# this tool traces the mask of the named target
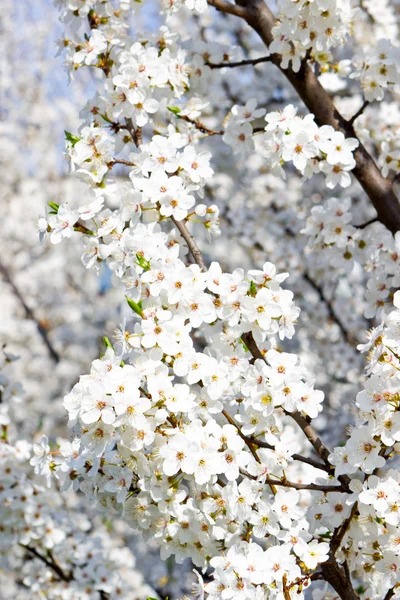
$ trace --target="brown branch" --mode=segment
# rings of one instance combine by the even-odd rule
[[[369,105],[369,101],[364,101],[364,102],[358,111],[349,119],[348,123],[352,125],[353,125],[357,118],[364,112],[365,108]]]
[[[28,545],[20,544],[21,546],[34,556],[40,560],[55,572],[62,581],[69,582],[73,579],[71,573],[65,573],[55,560],[51,557],[50,559],[45,556],[41,554],[33,547]]]
[[[299,411],[291,412],[284,411],[287,415],[294,419],[321,458],[327,466],[331,469],[332,467],[328,459],[330,451],[324,444],[316,432],[307,419]],[[242,335],[242,339],[253,356],[255,358],[265,360],[264,356],[259,349],[253,337],[251,332]],[[349,477],[345,475],[338,476],[338,479],[347,490],[350,481]]]
[[[231,4],[223,0],[208,0],[208,5],[215,7],[219,11],[228,14],[234,15],[246,19],[248,11],[242,6]]]
[[[353,124],[345,120],[334,105],[330,96],[322,86],[317,77],[304,59],[300,69],[296,74],[291,68],[283,69],[281,65],[281,55],[275,54],[271,56],[271,61],[278,67],[295,89],[306,106],[315,116],[316,123],[320,126],[329,125],[342,132],[346,136],[355,136]],[[378,219],[393,233],[400,230],[400,208],[398,199],[389,180],[384,177],[371,156],[360,141],[360,143],[354,154],[356,164],[353,173],[368,196],[377,212]],[[234,6],[220,0],[209,0],[209,4],[223,12],[241,17],[257,32],[268,48],[273,39],[272,30],[276,20],[269,8],[263,0],[237,0],[236,10],[231,9]]]
[[[303,277],[307,282],[317,293],[320,299],[326,307],[329,315],[331,319],[338,327],[345,341],[351,346],[355,347],[355,342],[349,333],[345,328],[342,323],[340,319],[333,308],[332,302],[327,299],[325,295],[321,286],[316,283],[309,273],[304,270]]]
[[[246,59],[241,61],[216,63],[209,62],[205,63],[212,69],[231,68],[240,67],[250,65],[256,65],[260,63],[269,62],[272,60],[270,55],[262,57],[255,59]]]
[[[194,125],[196,129],[208,135],[208,136],[219,135],[223,135],[225,131],[221,130],[213,130],[209,128],[200,122],[196,120],[191,119],[187,116],[186,115],[182,116],[178,114],[177,116],[178,118]]]
[[[251,441],[244,435],[234,419],[232,418],[226,410],[222,410],[222,413],[231,425],[233,425],[237,430],[239,435],[244,441],[248,447],[255,460],[259,463],[261,462],[255,450]],[[252,478],[251,474],[246,473],[246,476]],[[254,477],[254,479],[258,479],[256,478]]]
[[[302,275],[309,285],[311,285],[318,294],[321,300],[325,305],[329,315],[331,318],[337,325],[344,339],[348,344],[354,348],[355,344],[349,333],[345,328],[333,308],[331,301],[328,300],[323,292],[323,288],[319,286],[308,272],[304,271]],[[295,239],[296,235],[288,226],[284,226],[284,230],[287,235],[293,239]],[[274,203],[271,206],[272,211],[276,214],[280,212]],[[375,218],[374,221],[379,220]]]
[[[396,586],[388,590],[384,598],[384,600],[390,600],[394,595]]]
[[[34,322],[41,337],[49,352],[50,356],[55,363],[59,363],[60,359],[60,356],[53,346],[48,336],[46,329],[41,325],[40,321],[33,311],[28,305],[25,300],[22,293],[14,282],[8,270],[4,264],[0,262],[0,270],[5,280],[10,286],[13,292],[18,299],[24,309],[27,318]]]
[[[353,225],[358,229],[363,229],[372,224],[379,221],[378,220],[376,217],[375,217],[362,224],[358,225]]]
[[[350,524],[358,509],[358,504],[359,503],[355,502],[352,507],[351,513],[335,531],[330,544],[330,553],[334,558],[334,556],[341,545],[341,543],[350,525]]]
[[[20,546],[26,550],[31,554],[40,560],[50,568],[57,575],[59,579],[67,583],[68,583],[74,580],[73,574],[72,572],[66,573],[61,567],[55,559],[51,551],[48,551],[48,558],[40,553],[37,549],[33,547],[28,545],[20,544]],[[108,600],[110,597],[109,593],[102,590],[98,590],[99,594],[100,600]]]
[[[184,221],[178,221],[172,216],[171,219],[177,228],[184,239],[195,261],[203,272],[207,271],[207,269],[202,253],[197,244],[194,238],[188,230]]]
[[[358,509],[357,501],[353,506],[350,514],[335,531],[330,542],[329,560],[320,565],[323,576],[338,593],[343,600],[358,600],[359,596],[354,590],[352,584],[349,570],[347,563],[341,568],[336,560],[335,554],[340,547],[343,539]]]
[[[330,473],[334,470],[332,465],[329,466],[325,464],[308,457],[295,453],[290,456],[294,460],[308,464],[313,467],[318,469]],[[275,447],[267,442],[260,440],[256,438],[249,437],[248,439],[256,446],[268,449],[275,450]]]
[[[281,479],[272,479],[267,477],[263,482],[271,486],[278,486],[296,489],[297,490],[304,490],[321,491],[326,493],[333,492],[347,492],[342,485],[307,484],[292,482],[285,478]],[[258,480],[258,476],[253,476],[244,469],[240,469],[240,473],[244,476],[250,479],[254,480]]]
[[[121,164],[127,166],[135,166],[135,163],[122,159],[113,159],[112,162],[108,163],[107,167],[111,168],[116,164]]]
[[[126,125],[126,129],[127,129],[130,135],[132,140],[138,148],[141,145],[142,141],[142,128],[140,127],[135,128],[134,126],[131,118],[126,118],[125,121]]]

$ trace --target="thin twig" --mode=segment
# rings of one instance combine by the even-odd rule
[[[231,425],[233,425],[237,430],[239,435],[245,442],[254,458],[255,458],[256,462],[260,463],[261,462],[255,450],[251,441],[242,433],[240,428],[226,410],[222,410],[222,413]],[[247,476],[253,477],[248,474]]]
[[[352,507],[351,513],[335,531],[330,544],[330,554],[333,559],[337,551],[340,547],[343,539],[350,525],[350,524],[358,509],[358,504],[359,503],[355,502]]]
[[[362,224],[358,225],[354,225],[355,228],[359,229],[363,229],[372,224],[379,221],[377,217],[375,217]]]
[[[320,491],[328,493],[331,492],[344,492],[346,491],[343,486],[339,485],[309,484],[304,484],[300,483],[292,482],[286,479],[275,479],[267,478],[262,480],[262,481],[268,485],[280,486],[285,487],[292,488],[298,490],[303,490]],[[250,479],[254,480],[258,480],[260,478],[252,475],[245,470],[240,468],[240,473],[244,476]]]
[[[225,417],[229,422],[230,424],[234,425],[238,432],[240,436],[245,442],[247,445],[250,444],[262,448],[269,449],[275,452],[275,447],[267,442],[260,440],[256,438],[246,436],[242,431],[239,425],[226,411],[222,411]],[[330,473],[333,469],[332,465],[327,466],[327,465],[296,453],[290,456],[292,459],[308,464],[316,468],[324,471]]]
[[[329,315],[332,320],[338,327],[342,335],[345,340],[350,346],[354,346],[355,344],[349,333],[345,328],[342,323],[340,319],[333,308],[331,301],[326,298],[324,293],[322,287],[318,285],[308,272],[305,271],[303,274],[303,278],[309,283],[318,294],[320,299],[325,305],[327,309]]]
[[[369,101],[366,100],[362,105],[358,111],[349,119],[348,123],[351,125],[353,125],[357,118],[364,112],[365,108],[369,105]]]
[[[195,261],[203,272],[207,271],[207,269],[202,253],[197,244],[194,238],[189,231],[184,221],[178,221],[173,217],[170,218],[181,234],[185,241]]]
[[[178,118],[194,125],[197,129],[203,133],[207,134],[208,136],[219,135],[223,135],[225,131],[221,130],[213,130],[209,128],[197,120],[190,119],[187,115],[182,116],[178,114]]]
[[[313,458],[306,457],[302,455],[296,453],[291,455],[291,459],[308,464],[320,470],[330,473],[333,469],[333,467],[312,459]],[[250,437],[249,439],[253,444],[263,448],[275,450],[275,447],[267,442]]]
[[[205,63],[212,69],[233,68],[240,67],[250,65],[255,65],[266,62],[271,62],[271,56],[266,56],[255,59],[246,59],[241,61],[216,63],[209,62]]]
[[[28,305],[19,289],[13,280],[8,270],[4,264],[0,262],[0,271],[7,282],[10,286],[24,309],[27,318],[33,321],[36,325],[38,331],[44,343],[45,344],[52,359],[55,363],[59,363],[60,359],[60,356],[53,346],[48,336],[46,329],[42,325],[32,309]]]
[[[60,566],[53,560],[49,559],[41,554],[33,547],[28,545],[20,544],[25,549],[44,563],[56,573],[60,579],[66,582],[70,582],[72,579],[72,574],[66,574]]]

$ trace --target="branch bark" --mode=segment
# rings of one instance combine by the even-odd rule
[[[170,217],[172,221],[177,228],[184,239],[196,263],[200,267],[203,272],[207,271],[207,267],[206,267],[202,253],[197,244],[194,238],[189,231],[184,221],[177,221],[174,217]]]
[[[290,68],[284,70],[281,66],[281,56],[273,53],[271,60],[281,71],[295,89],[306,106],[315,116],[316,123],[320,126],[329,125],[342,132],[348,137],[355,137],[353,122],[345,120],[334,105],[330,96],[320,83],[317,77],[308,64],[307,60],[303,60],[300,70],[296,73]],[[400,206],[399,201],[393,189],[392,182],[384,177],[373,159],[361,142],[354,154],[356,165],[353,173],[370,199],[377,213],[378,218],[393,234],[400,229]],[[272,29],[276,20],[266,3],[262,0],[237,0],[235,6],[218,0],[208,0],[208,3],[220,11],[241,17],[254,29],[268,48],[273,39]]]
[[[272,60],[270,55],[266,56],[255,59],[246,59],[241,61],[231,62],[227,62],[217,63],[207,62],[207,66],[208,66],[212,69],[230,68],[234,68],[239,67],[250,65],[254,66],[260,63],[269,62]]]
[[[33,321],[36,325],[38,331],[43,341],[47,348],[51,358],[57,364],[60,360],[60,356],[53,346],[48,336],[46,329],[42,325],[32,309],[28,305],[25,300],[22,293],[14,282],[6,266],[0,262],[0,271],[4,279],[10,286],[14,294],[24,309],[27,318]]]

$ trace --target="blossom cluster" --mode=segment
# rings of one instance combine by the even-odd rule
[[[269,47],[271,53],[281,54],[281,67],[286,70],[291,62],[291,68],[297,73],[300,69],[302,60],[308,52],[318,62],[322,64],[328,63],[333,59],[329,49],[342,45],[349,34],[353,12],[350,0],[335,0],[327,2],[326,0],[302,0],[295,2],[288,0],[278,0],[279,12],[278,20],[273,30],[274,39]]]
[[[264,131],[255,138],[257,148],[261,155],[267,158],[272,170],[284,176],[282,164],[291,161],[305,178],[309,178],[315,173],[324,172],[327,187],[332,189],[338,185],[342,187],[348,187],[351,183],[350,171],[355,168],[354,150],[360,145],[356,138],[346,138],[343,133],[336,131],[329,125],[318,127],[314,120],[314,115],[310,114],[303,118],[297,115],[297,109],[292,105],[288,105],[281,111],[270,112],[265,117],[267,124]]]
[[[400,579],[398,568],[400,550],[399,543],[400,516],[398,508],[400,500],[400,476],[395,467],[382,470],[388,460],[393,459],[399,450],[400,430],[399,395],[400,390],[398,349],[400,345],[399,327],[400,317],[400,291],[394,294],[394,309],[384,316],[381,324],[371,332],[367,343],[358,347],[363,352],[368,352],[367,379],[363,390],[358,393],[356,400],[358,410],[357,423],[344,447],[336,447],[329,459],[335,466],[335,475],[364,473],[363,477],[354,477],[350,485],[353,494],[346,498],[332,498],[332,504],[338,502],[344,508],[339,510],[345,514],[357,511],[359,516],[353,520],[346,535],[343,553],[351,568],[363,574],[364,581],[370,585],[368,592],[374,597],[381,597],[398,585]],[[321,505],[322,519],[318,507],[313,508],[316,527],[327,522],[324,516],[325,503]],[[333,517],[329,514],[329,524]]]
[[[375,47],[371,47],[355,56],[352,61],[355,68],[350,77],[355,79],[359,79],[364,96],[367,101],[381,101],[384,97],[386,90],[391,90],[398,93],[400,81],[399,61],[400,55],[400,50],[392,44],[390,40],[380,39]]]
[[[49,489],[51,474],[55,472],[58,449],[51,452],[46,435],[39,444],[16,438],[13,424],[9,416],[12,410],[16,389],[22,395],[21,386],[12,382],[2,368],[0,383],[2,406],[7,406],[8,419],[0,419],[3,434],[0,444],[0,520],[1,526],[0,563],[3,573],[19,571],[19,578],[26,591],[26,596],[19,591],[18,598],[47,597],[57,600],[99,600],[103,598],[141,598],[153,592],[135,568],[135,558],[127,547],[121,547],[121,540],[111,538],[101,525],[94,526],[65,493],[61,493],[56,483]],[[3,580],[5,598],[12,597],[13,589]],[[64,454],[73,451],[71,444],[65,441],[60,446]],[[15,359],[9,355],[4,355],[3,367]]]
[[[368,276],[365,294],[367,304],[364,314],[367,319],[381,314],[386,305],[391,302],[391,293],[400,285],[399,272],[400,261],[399,244],[399,233],[393,237],[379,222],[364,229],[358,229],[351,225],[352,216],[350,210],[351,203],[350,199],[340,200],[331,197],[326,203],[312,208],[311,213],[302,232],[309,237],[309,245],[312,249],[316,262],[322,266],[327,259],[346,272],[351,272],[356,262],[363,266]]]
[[[364,515],[376,483],[376,470],[384,466],[397,440],[397,398],[394,391],[384,416],[394,423],[390,426],[360,410],[356,428],[345,445],[329,453],[308,429],[322,409],[323,396],[296,353],[283,351],[284,340],[292,338],[299,313],[291,292],[280,286],[287,277],[268,260],[261,269],[224,269],[215,261],[208,268],[192,234],[192,222],[200,222],[210,237],[219,233],[218,207],[196,202],[207,194],[213,171],[210,153],[202,148],[201,134],[221,135],[197,120],[206,103],[192,94],[196,86],[196,68],[188,75],[189,60],[169,29],[132,44],[121,26],[105,15],[109,2],[92,11],[69,15],[72,19],[86,17],[91,30],[82,43],[65,44],[71,65],[96,66],[103,87],[82,113],[86,121],[77,135],[67,133],[67,150],[73,170],[90,185],[91,201],[76,207],[51,203],[52,213],[40,226],[55,244],[75,231],[81,233],[85,249],[83,263],[96,268],[103,260],[122,282],[133,319],[121,323],[112,342],[105,338],[106,350],[64,399],[73,440],[53,460],[45,442],[33,463],[38,474],[57,475],[64,490],[80,490],[107,515],[117,512],[133,527],[160,546],[162,559],[174,555],[179,563],[189,557],[199,568],[213,567],[212,580],[204,589],[212,598],[303,598],[315,570],[323,574],[325,561],[345,560],[337,550],[344,546],[354,578],[368,565],[372,595],[398,583],[393,567],[393,538],[375,567],[367,557],[381,543],[371,530],[371,548],[362,528]],[[358,139],[346,137],[329,126],[318,127],[312,114],[301,119],[293,105],[266,115],[267,125],[259,131],[252,125],[266,113],[252,100],[232,107],[222,138],[239,154],[253,151],[253,143],[272,171],[283,175],[282,163],[291,162],[306,179],[319,172],[326,174],[328,187],[349,186]],[[349,204],[333,200],[313,210],[305,232],[313,237],[317,247],[338,249],[350,265],[349,246],[364,249],[350,223]],[[317,34],[294,42],[300,56],[341,43],[346,31],[347,3],[321,2],[285,3],[295,25],[299,9],[321,21]],[[289,424],[295,420],[319,454],[318,461],[299,453],[303,446]],[[390,506],[377,509],[383,524],[396,501],[396,477],[390,470],[382,479],[389,487]],[[129,168],[129,178],[124,183],[113,181],[110,174],[119,164]],[[389,374],[394,387],[398,374]],[[378,368],[385,368],[381,355]]]

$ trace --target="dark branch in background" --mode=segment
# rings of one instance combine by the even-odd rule
[[[241,61],[233,62],[213,63],[209,62],[205,63],[212,69],[231,68],[246,66],[249,65],[256,65],[260,63],[269,62],[272,60],[270,55],[265,57],[261,57],[256,59],[246,59]]]
[[[63,570],[54,559],[50,553],[49,558],[41,554],[32,546],[20,544],[25,549],[31,554],[40,560],[50,568],[58,576],[61,581],[70,582],[72,579],[72,574],[70,573],[66,574]]]
[[[40,553],[37,549],[33,547],[28,545],[20,544],[22,548],[23,548],[33,556],[37,558],[49,567],[57,576],[61,581],[68,583],[74,580],[73,574],[72,572],[66,573],[61,567],[55,559],[51,552],[52,551],[48,551],[46,556]],[[102,590],[98,590],[100,600],[107,600],[110,598],[109,593]]]
[[[320,299],[326,307],[326,308],[331,319],[338,327],[344,339],[350,346],[354,347],[355,343],[350,334],[346,329],[333,308],[332,301],[327,298],[326,297],[321,286],[319,286],[308,271],[304,270],[302,274],[305,281],[317,292]],[[287,235],[293,239],[297,236],[288,226],[284,226],[284,230]],[[271,205],[272,210],[276,215],[279,211],[275,204]],[[366,227],[370,222],[364,225]]]
[[[349,124],[353,125],[353,124],[360,115],[364,112],[365,108],[369,105],[369,101],[364,101],[364,102],[358,111],[352,116],[348,122],[349,122]]]
[[[347,342],[350,346],[354,346],[354,341],[349,333],[345,328],[342,323],[340,319],[334,310],[331,302],[325,296],[322,287],[317,284],[309,274],[305,271],[303,275],[304,280],[316,291],[320,299],[327,308],[328,314],[332,321],[338,326],[343,337]]]
[[[317,126],[329,125],[342,132],[346,137],[355,136],[353,123],[345,120],[334,105],[330,96],[320,83],[317,77],[304,59],[299,72],[295,73],[291,68],[283,69],[281,65],[281,55],[273,54],[270,59],[281,71],[295,89],[310,112],[314,114]],[[385,178],[364,146],[360,143],[354,154],[356,164],[353,173],[369,197],[377,212],[378,218],[393,234],[400,229],[400,205],[392,186],[392,182]],[[237,0],[236,5],[220,0],[208,0],[209,4],[224,13],[233,15],[243,18],[257,33],[268,48],[273,39],[272,29],[276,20],[273,14],[263,0]]]
[[[0,271],[4,279],[10,286],[13,292],[18,299],[24,309],[27,318],[35,322],[38,331],[44,343],[45,344],[52,359],[57,364],[60,360],[60,356],[53,346],[48,336],[46,329],[42,325],[32,309],[27,304],[21,292],[14,282],[8,270],[4,264],[0,262]]]

